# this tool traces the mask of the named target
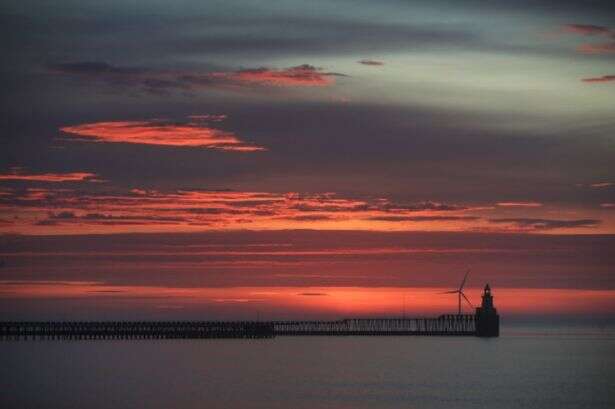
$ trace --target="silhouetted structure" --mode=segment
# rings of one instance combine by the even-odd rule
[[[464,298],[466,302],[470,305],[471,308],[475,308],[473,306],[463,291],[470,270],[468,269],[465,274],[463,279],[458,289],[450,291],[443,292],[442,294],[457,294],[458,296],[458,315],[462,315],[462,305],[461,301],[462,297]]]
[[[497,310],[493,305],[493,298],[489,284],[487,284],[484,289],[481,307],[476,307],[476,335],[480,337],[499,337],[499,315],[497,314]]]
[[[476,309],[476,314],[452,314],[442,315],[436,318],[359,318],[330,321],[239,321],[235,322],[207,321],[133,322],[0,322],[0,339],[132,339],[217,338],[271,338],[277,336],[396,336],[404,335],[431,336],[466,336],[495,337],[499,336],[499,317],[494,307],[490,287],[486,285],[482,298],[482,305]]]
[[[348,336],[358,335],[373,336],[397,336],[401,335],[434,336],[474,336],[476,332],[475,316],[468,314],[450,314],[432,318],[358,318],[333,321],[273,321],[276,335],[287,336],[310,336],[315,335]]]
[[[166,339],[189,338],[193,339],[206,338],[270,338],[275,336],[274,328],[271,322],[240,321],[236,322],[206,321],[133,322],[120,321],[105,321],[101,322],[0,322],[0,339],[75,339],[79,340],[96,339]]]

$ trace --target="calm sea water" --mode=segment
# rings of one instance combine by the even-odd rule
[[[0,342],[0,407],[7,408],[325,408],[615,408],[615,334],[606,331],[540,332],[518,329],[495,339],[428,337],[281,337],[271,340],[36,341]]]

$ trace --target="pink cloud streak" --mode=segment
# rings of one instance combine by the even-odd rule
[[[68,126],[60,128],[62,132],[88,140],[98,142],[139,144],[168,146],[209,148],[228,151],[247,152],[263,151],[267,148],[241,141],[235,134],[208,126],[202,123],[189,123],[179,124],[149,120],[151,121],[113,121],[89,123],[72,126]]]
[[[26,173],[19,168],[12,168],[10,172],[6,173],[0,174],[0,180],[23,181],[57,182],[74,182],[78,181],[101,182],[102,180],[98,178],[98,175],[93,173],[87,172],[52,173],[42,173],[38,174]]]

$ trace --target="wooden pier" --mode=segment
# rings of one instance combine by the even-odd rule
[[[476,326],[475,315],[443,315],[436,318],[358,318],[335,321],[278,321],[273,323],[276,335],[310,336],[315,335],[340,336],[397,336],[401,335],[430,336],[438,335],[445,336],[476,336]]]
[[[265,322],[245,321],[230,322],[216,321],[130,322],[117,321],[93,322],[0,322],[0,340],[25,339],[89,340],[102,339],[175,339],[188,338],[192,339],[215,338],[243,338],[250,339],[280,336],[390,336],[410,335],[471,336],[476,335],[476,323],[474,315],[443,315],[437,318],[359,318],[330,321],[269,321]]]
[[[103,321],[99,322],[0,322],[0,338],[5,340],[20,339],[84,340],[107,339],[173,339],[188,338],[192,339],[213,338],[270,338],[275,336],[273,325],[269,322],[261,322],[239,321],[235,322],[207,321],[132,322],[118,321]]]

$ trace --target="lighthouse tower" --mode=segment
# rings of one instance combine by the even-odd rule
[[[487,284],[484,289],[481,306],[476,308],[476,312],[475,316],[476,322],[476,335],[480,337],[499,337],[499,316],[496,309],[493,304],[493,298],[489,284]]]

